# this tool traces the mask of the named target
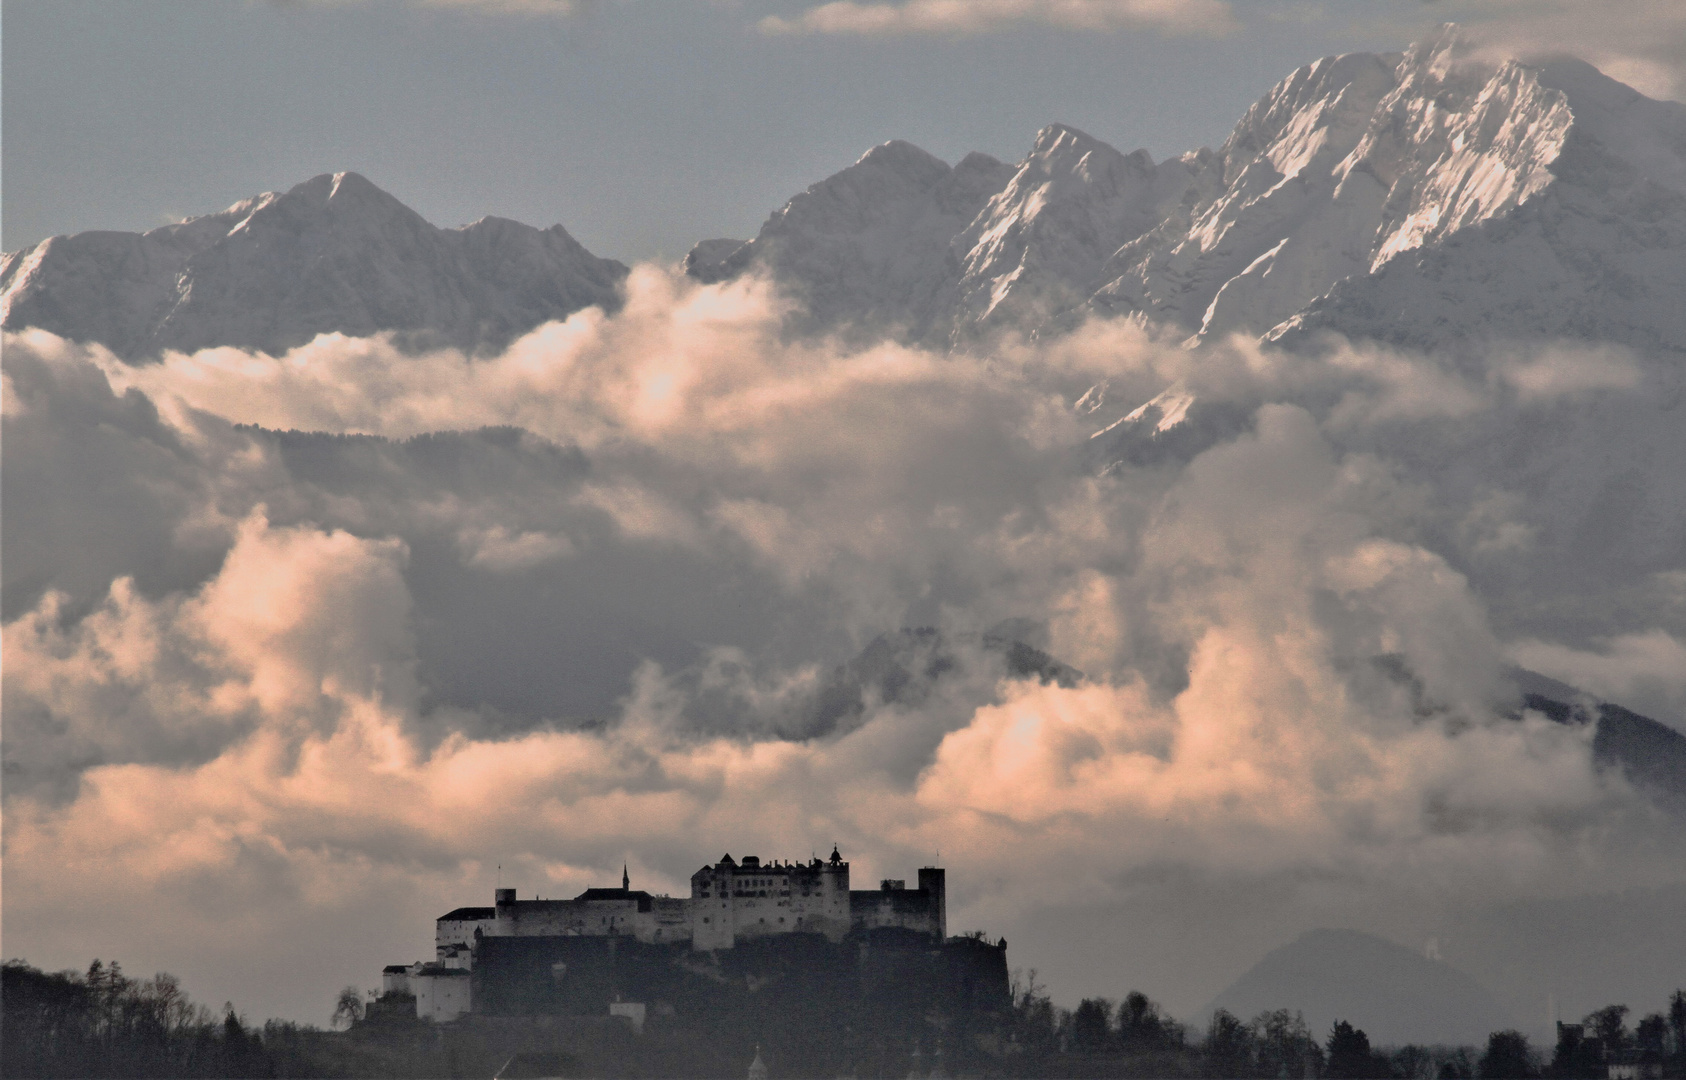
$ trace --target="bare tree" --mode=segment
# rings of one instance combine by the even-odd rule
[[[331,1020],[333,1028],[349,1028],[362,1019],[364,1014],[363,992],[354,986],[347,986],[338,994]]]

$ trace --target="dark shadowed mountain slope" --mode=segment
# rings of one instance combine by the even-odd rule
[[[1561,723],[1596,724],[1593,745],[1595,759],[1600,766],[1620,769],[1632,784],[1675,809],[1686,813],[1686,736],[1659,722],[1612,703],[1591,701],[1583,695],[1546,694],[1530,690],[1524,696],[1524,705]]]
[[[853,726],[871,705],[917,706],[945,675],[963,673],[969,657],[1000,665],[999,672],[1013,679],[1030,679],[1071,688],[1083,680],[1082,673],[1034,647],[999,631],[978,635],[962,635],[952,639],[933,628],[910,628],[879,636],[854,658],[832,670],[819,684],[811,701],[804,707],[797,731],[804,736],[822,735]]]

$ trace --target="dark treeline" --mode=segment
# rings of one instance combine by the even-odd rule
[[[1032,975],[1014,984],[1010,1009],[985,1031],[972,1026],[965,1040],[976,1045],[947,1047],[949,1065],[968,1075],[1018,1077],[1332,1078],[1422,1080],[1601,1080],[1618,1075],[1654,1080],[1686,1077],[1686,991],[1674,993],[1667,1012],[1646,1015],[1630,1028],[1626,1006],[1606,1006],[1578,1024],[1560,1025],[1557,1045],[1547,1052],[1516,1031],[1494,1032],[1485,1047],[1373,1047],[1365,1032],[1342,1020],[1326,1033],[1311,1032],[1299,1014],[1281,1009],[1244,1020],[1220,1010],[1202,1032],[1172,1019],[1145,995],[1133,991],[1120,1002],[1087,998],[1073,1011],[1056,1007]],[[2,1074],[7,1077],[408,1077],[480,1075],[479,1060],[503,1060],[486,1041],[498,1034],[468,1021],[435,1027],[412,1018],[396,1025],[365,1020],[358,992],[342,992],[335,1011],[351,1030],[334,1032],[272,1021],[256,1029],[225,1005],[219,1014],[191,1001],[176,979],[164,973],[142,981],[126,976],[117,964],[94,962],[86,972],[48,973],[16,960],[4,964]],[[575,1029],[565,1050],[585,1052],[596,1041],[593,1074],[620,1076],[664,1075],[656,1039],[633,1038],[617,1024],[603,1029]],[[938,1052],[959,1033],[951,1017],[908,1018],[927,1034],[909,1039],[912,1055],[894,1053],[855,1072],[861,1075],[937,1075],[943,1068]],[[767,1062],[772,1076],[835,1075],[819,1058],[773,1053]],[[713,1066],[697,1074],[738,1075],[733,1052],[705,1058]]]
[[[117,963],[94,961],[86,972],[47,973],[16,959],[0,967],[0,1011],[3,1015],[3,1042],[0,1046],[0,1071],[7,1077],[47,1077],[136,1078],[269,1077],[294,1075],[292,1044],[300,1029],[273,1020],[261,1031],[251,1028],[227,1005],[220,1016],[190,999],[173,976],[161,973],[149,979],[129,978]]]
[[[1281,1077],[1341,1080],[1602,1080],[1619,1075],[1644,1080],[1686,1079],[1686,990],[1673,993],[1667,1013],[1647,1014],[1631,1031],[1625,1023],[1629,1008],[1614,1004],[1589,1015],[1581,1024],[1559,1026],[1558,1046],[1548,1053],[1534,1047],[1517,1031],[1492,1032],[1485,1048],[1440,1046],[1373,1047],[1365,1032],[1342,1020],[1321,1038],[1308,1029],[1300,1014],[1284,1010],[1266,1012],[1245,1021],[1220,1009],[1201,1033],[1162,1015],[1158,1006],[1136,991],[1117,1004],[1105,999],[1086,999],[1074,1010],[1058,1009],[1041,990],[1032,977],[1015,984],[1011,1027],[1003,1060],[1007,1074],[1024,1077],[1197,1077],[1270,1080]]]

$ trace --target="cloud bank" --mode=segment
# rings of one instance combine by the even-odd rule
[[[570,895],[629,860],[641,885],[680,892],[696,862],[726,852],[791,856],[838,841],[868,879],[941,854],[954,879],[954,923],[1003,929],[1047,906],[1115,903],[1156,877],[1190,875],[1216,889],[1338,887],[1428,909],[1678,881],[1686,860],[1676,826],[1618,773],[1594,766],[1587,732],[1522,711],[1506,671],[1515,659],[1596,690],[1647,687],[1667,700],[1686,611],[1657,588],[1680,524],[1633,511],[1633,529],[1582,559],[1586,489],[1608,477],[1512,465],[1517,432],[1545,426],[1564,455],[1624,424],[1636,439],[1668,439],[1649,365],[1627,354],[1561,348],[1491,356],[1486,367],[1337,343],[1318,361],[1233,343],[1196,356],[1126,325],[1096,324],[1054,344],[1003,343],[986,357],[784,340],[784,301],[759,280],[704,287],[643,266],[616,317],[592,310],[538,329],[495,358],[405,353],[386,340],[325,336],[280,358],[216,349],[131,369],[104,352],[32,331],[5,340],[7,923],[13,948],[43,962],[85,962],[88,947],[247,990],[242,1006],[307,1016],[316,996],[421,950],[436,908],[477,901],[496,873],[542,895]],[[938,628],[945,662],[904,655],[912,686],[867,680],[851,712],[819,709],[835,665],[907,625]],[[1187,425],[1164,437],[1089,436],[1178,378],[1197,398]],[[1084,672],[1079,681],[1014,674],[984,635],[1008,632]],[[236,958],[296,958],[301,934],[323,966],[261,988],[237,983]],[[1567,625],[1555,604],[1578,588],[1606,602]],[[1086,387],[1105,382],[1099,414],[1070,408]],[[1177,993],[1210,994],[1222,974],[1204,969]]]
[[[1611,77],[1657,99],[1679,100],[1686,91],[1686,11],[1670,0],[1621,0],[1610,4],[1588,5],[1570,0],[1501,0],[1469,10],[1471,33],[1505,54],[1569,54],[1581,57]]]
[[[1238,26],[1227,0],[906,0],[900,3],[862,3],[855,0],[835,0],[812,7],[795,17],[766,16],[756,24],[763,34],[834,34],[864,36],[937,35],[971,35],[1002,32],[1029,25],[1076,31],[1105,31],[1138,27],[1179,34],[1222,35],[1233,32]]]

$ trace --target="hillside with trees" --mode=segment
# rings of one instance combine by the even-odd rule
[[[19,960],[3,967],[4,1043],[0,1071],[5,1077],[490,1077],[507,1063],[539,1062],[566,1075],[617,1077],[744,1075],[758,1048],[770,1077],[826,1076],[1165,1077],[1271,1080],[1282,1076],[1350,1080],[1598,1080],[1618,1074],[1660,1080],[1686,1079],[1686,990],[1676,990],[1664,1010],[1645,1014],[1630,1028],[1628,1006],[1610,1005],[1559,1029],[1557,1045],[1548,1053],[1515,1030],[1492,1031],[1484,1047],[1445,1045],[1375,1046],[1363,1029],[1339,1019],[1326,1034],[1312,1031],[1298,1012],[1268,1009],[1246,1020],[1219,1008],[1201,1031],[1174,1019],[1143,993],[1132,991],[1118,1001],[1090,997],[1071,1010],[1056,1006],[1032,973],[1014,978],[1010,1007],[988,1028],[903,1000],[891,1021],[870,1027],[816,1005],[799,1021],[747,1042],[754,990],[746,987],[742,1015],[714,1014],[711,1035],[675,1010],[657,1010],[640,1031],[613,1017],[469,1017],[451,1024],[427,1024],[348,988],[333,1001],[331,1030],[274,1021],[254,1026],[227,1003],[217,1012],[193,1001],[172,975],[132,978],[118,964],[95,961],[85,971],[45,972]]]

